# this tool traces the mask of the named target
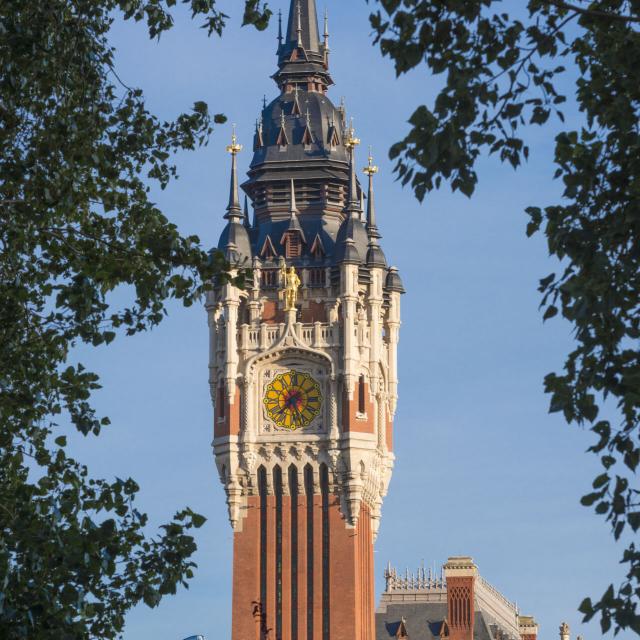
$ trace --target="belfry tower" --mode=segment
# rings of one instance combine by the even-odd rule
[[[285,36],[279,30],[278,69],[273,77],[281,93],[263,108],[256,126],[243,211],[238,192],[237,155],[242,149],[235,136],[227,149],[232,158],[230,198],[225,217],[227,222],[217,246],[237,268],[251,267],[253,278],[242,288],[220,281],[207,300],[210,335],[210,384],[215,407],[213,443],[217,468],[226,492],[229,516],[234,533],[232,640],[374,640],[374,593],[373,546],[392,469],[392,425],[397,395],[397,352],[402,284],[396,269],[389,268],[381,247],[373,196],[373,177],[377,170],[370,158],[364,170],[369,182],[366,196],[356,174],[356,133],[347,125],[344,105],[337,109],[326,95],[330,84],[327,21],[321,41],[314,0],[292,0]],[[246,195],[254,208],[251,221]]]

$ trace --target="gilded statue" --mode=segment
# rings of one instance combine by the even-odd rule
[[[298,294],[298,290],[301,284],[301,281],[296,272],[295,267],[291,266],[287,269],[286,264],[282,263],[280,269],[281,284],[283,288],[280,292],[280,296],[285,302],[285,311],[295,310]]]

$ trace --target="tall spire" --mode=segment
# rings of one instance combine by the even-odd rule
[[[361,204],[359,199],[355,165],[355,148],[361,141],[355,137],[355,132],[352,124],[348,130],[346,139],[344,143],[349,152],[349,187],[346,210],[346,218],[342,223],[336,241],[337,246],[336,259],[338,263],[361,263],[363,257],[358,248],[357,244],[361,247],[366,246],[366,232],[361,217]]]
[[[373,177],[378,171],[378,167],[373,164],[373,159],[371,151],[371,147],[369,147],[368,165],[362,170],[369,178],[367,205],[367,217],[366,228],[369,239],[366,263],[370,266],[375,267],[386,268],[386,259],[383,251],[379,244],[378,240],[381,237],[376,223],[373,182]]]
[[[328,36],[325,36],[325,44],[321,42],[315,0],[291,0],[285,38],[278,48],[278,70],[273,77],[281,88],[289,91],[292,84],[299,83],[311,90],[323,91],[333,83],[328,70],[328,50],[325,46]]]
[[[303,47],[308,52],[313,52],[320,53],[320,41],[316,5],[314,0],[291,0],[285,44]]]
[[[371,149],[369,146],[368,164],[362,171],[367,175],[369,180],[367,204],[367,230],[370,236],[378,238],[380,237],[376,224],[373,182],[373,177],[379,170],[377,166],[373,165],[373,159]]]
[[[350,156],[349,177],[349,188],[347,209],[352,215],[359,212],[360,208],[358,193],[355,164],[355,147],[360,144],[360,140],[355,135],[355,131],[353,127],[353,118],[351,121],[351,125],[347,133],[347,140],[345,141],[345,145],[349,151]]]
[[[280,9],[278,12],[278,48],[277,53],[279,53],[283,43],[282,22],[282,12]]]
[[[229,203],[227,207],[227,212],[224,217],[230,220],[238,218],[242,221],[243,215],[240,205],[238,191],[237,163],[236,156],[243,149],[242,145],[238,143],[235,126],[234,123],[233,128],[231,144],[226,147],[227,152],[231,154],[232,158],[231,176],[230,185]]]
[[[251,259],[252,251],[248,230],[243,223],[244,217],[240,204],[238,189],[237,162],[237,155],[242,149],[242,145],[238,143],[234,124],[231,142],[225,149],[232,155],[229,201],[224,218],[228,221],[219,238],[218,249],[224,252],[227,260],[233,264],[239,264]]]

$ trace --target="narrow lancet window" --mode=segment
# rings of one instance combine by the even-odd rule
[[[364,375],[360,375],[358,383],[358,414],[365,414],[366,410],[365,397],[365,379]]]

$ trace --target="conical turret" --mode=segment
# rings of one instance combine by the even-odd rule
[[[234,125],[231,144],[227,146],[227,151],[231,154],[232,160],[230,182],[229,200],[224,218],[228,221],[219,239],[218,248],[225,252],[227,260],[233,264],[238,264],[250,259],[252,254],[250,240],[245,223],[245,215],[240,205],[238,186],[237,167],[237,154],[242,150],[242,146],[238,143]]]
[[[348,133],[348,137],[345,143],[349,151],[350,160],[349,169],[349,182],[347,202],[345,210],[346,218],[340,228],[336,242],[337,246],[336,262],[361,262],[365,256],[368,239],[364,224],[361,219],[362,212],[355,166],[355,147],[360,144],[360,140],[355,137],[355,132],[352,125]]]
[[[386,259],[383,251],[379,244],[380,234],[377,227],[375,213],[375,205],[373,183],[373,177],[378,171],[378,167],[373,164],[373,159],[370,148],[368,159],[368,164],[363,171],[369,178],[367,205],[367,217],[366,228],[369,238],[368,248],[366,262],[368,266],[386,268]]]

